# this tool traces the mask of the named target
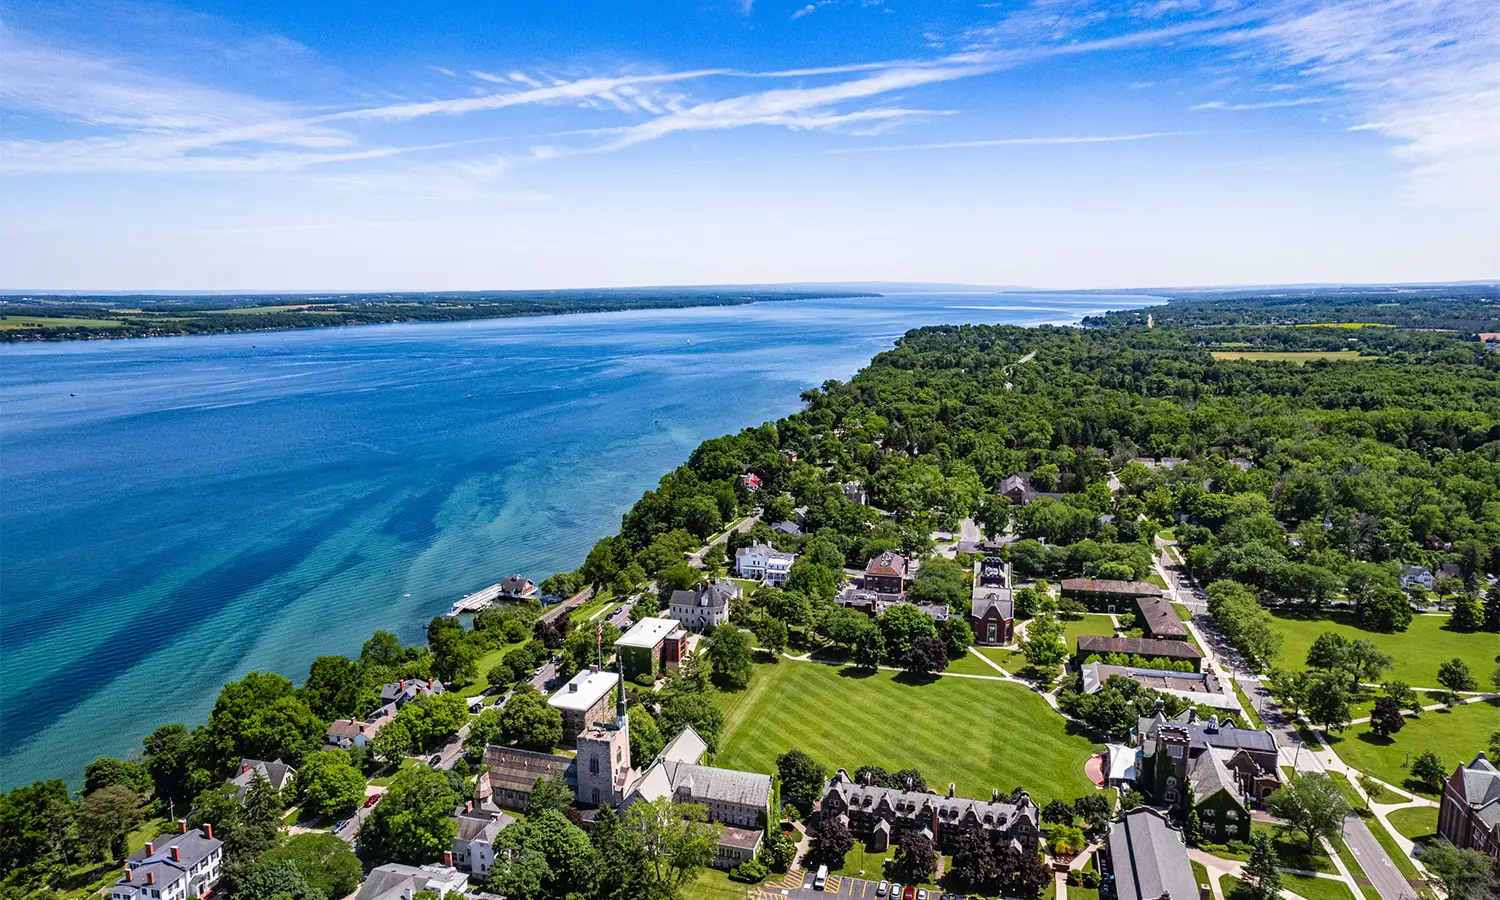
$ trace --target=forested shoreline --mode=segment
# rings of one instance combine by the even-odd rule
[[[46,295],[0,298],[0,341],[70,340],[174,336],[394,323],[470,321],[498,318],[733,305],[803,299],[875,296],[866,292],[775,289],[687,288],[426,293],[187,295]]]
[[[1452,628],[1500,631],[1500,593],[1483,591],[1500,562],[1500,357],[1466,331],[1317,327],[1363,322],[1368,308],[1343,295],[1325,305],[1303,301],[1300,320],[1272,326],[1229,323],[1164,324],[1161,308],[1101,317],[1084,327],[936,326],[913,330],[848,382],[830,381],[803,394],[802,412],[705,442],[624,515],[619,534],[600,540],[576,571],[554,574],[542,589],[563,595],[587,585],[623,598],[654,582],[661,597],[702,580],[683,556],[757,507],[763,520],[705,557],[710,574],[721,571],[737,547],[759,540],[800,554],[784,589],[756,591],[733,614],[766,647],[818,638],[843,647],[862,665],[904,658],[919,637],[967,648],[963,634],[924,634],[910,615],[880,628],[834,602],[844,569],[888,549],[921,558],[932,549],[932,533],[971,517],[994,534],[1014,519],[1019,539],[1004,550],[1020,575],[1038,579],[1079,572],[1098,577],[1147,577],[1155,537],[1172,535],[1208,591],[1224,629],[1265,669],[1283,662],[1263,620],[1270,606],[1316,611],[1341,602],[1362,627],[1382,633],[1408,628],[1414,602],[1442,599],[1453,605]],[[296,760],[334,805],[348,806],[356,778],[443,739],[469,718],[456,693],[414,700],[370,748],[352,752],[320,750],[329,721],[368,712],[383,681],[433,677],[457,684],[512,685],[553,652],[575,668],[588,662],[594,631],[536,623],[525,610],[494,610],[466,629],[451,620],[434,619],[423,645],[403,647],[387,632],[376,633],[357,658],[320,656],[300,687],[281,675],[257,672],[226,686],[206,725],[157,727],[145,740],[141,757],[91,763],[77,795],[62,781],[41,782],[0,795],[0,870],[5,896],[29,896],[74,870],[72,854],[117,859],[125,836],[146,815],[175,814],[243,835],[226,893],[246,884],[278,845],[268,797],[242,803],[223,784],[241,758]],[[441,845],[440,826],[465,788],[464,775],[421,770],[376,812],[379,823],[403,810],[433,845],[423,850],[377,828],[369,833],[383,858],[414,859]],[[690,688],[651,701],[662,727],[630,736],[642,755],[666,733],[690,724],[712,745],[723,714]],[[522,689],[518,712],[486,712],[473,722],[478,739],[526,741],[546,707]],[[1256,361],[1215,358],[1224,346],[1319,347],[1331,339],[1360,358]],[[916,599],[965,604],[967,586],[956,568],[936,563],[911,587]],[[1003,478],[1023,472],[1048,495],[1017,509],[998,492]],[[1452,572],[1426,598],[1397,580],[1402,564]],[[1489,303],[1451,310],[1461,321],[1491,321]],[[870,505],[853,502],[842,486],[861,481]],[[800,512],[800,535],[768,527]],[[503,660],[490,669],[480,660],[503,649]]]

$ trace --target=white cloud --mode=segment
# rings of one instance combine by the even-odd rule
[[[1326,102],[1326,98],[1299,98],[1285,100],[1230,104],[1224,101],[1211,101],[1195,105],[1189,108],[1194,111],[1209,110],[1234,111],[1250,111],[1318,104]]]
[[[836,0],[816,0],[816,2],[808,4],[793,12],[791,16],[792,19],[799,19],[815,12],[822,7],[830,5]]]
[[[826,152],[837,154],[932,150],[961,149],[1014,146],[1086,144],[1127,142],[1181,136],[1187,132],[1150,132],[1136,134],[1028,137],[924,143],[919,144],[889,145],[835,149]]]

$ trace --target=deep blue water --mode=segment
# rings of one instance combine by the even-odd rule
[[[0,788],[56,776],[76,784],[86,761],[130,752],[158,724],[202,721],[222,684],[252,669],[277,670],[299,682],[313,656],[353,652],[378,627],[418,640],[424,622],[464,594],[517,571],[535,578],[578,565],[597,539],[616,530],[623,511],[703,440],[796,411],[800,392],[829,378],[847,378],[910,327],[955,322],[1065,323],[1095,311],[1153,303],[1143,296],[914,295],[502,320],[0,347]]]

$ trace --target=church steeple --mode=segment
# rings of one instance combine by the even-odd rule
[[[620,679],[617,688],[616,720],[615,725],[616,729],[625,730],[628,726],[628,717],[626,705],[625,685],[621,655],[617,653],[617,673]]]

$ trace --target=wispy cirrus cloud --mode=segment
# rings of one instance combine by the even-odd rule
[[[1212,110],[1229,111],[1251,111],[1292,107],[1325,103],[1327,98],[1299,98],[1283,100],[1242,103],[1230,103],[1223,101],[1211,101],[1194,105],[1189,108],[1194,111]]]
[[[1183,136],[1190,132],[1149,132],[1145,133],[1110,135],[1050,136],[1020,137],[878,146],[838,148],[826,152],[835,154],[893,152],[985,148],[992,147],[1088,144],[1128,142]]]

